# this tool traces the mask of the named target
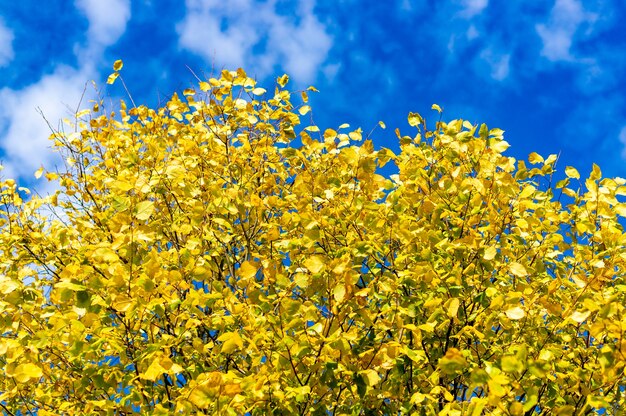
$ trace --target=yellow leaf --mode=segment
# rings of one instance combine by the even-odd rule
[[[509,264],[509,271],[514,275],[518,277],[525,277],[528,275],[527,271],[523,265],[517,262],[513,262]]]
[[[258,87],[252,90],[252,94],[258,96],[262,95],[266,93],[266,89]]]
[[[308,105],[304,105],[300,107],[299,110],[298,110],[301,115],[306,115],[309,111],[310,113],[311,107]]]
[[[315,274],[319,273],[324,269],[325,265],[324,259],[320,256],[312,256],[305,260],[304,265],[311,273]]]
[[[504,140],[498,140],[490,145],[491,149],[492,149],[498,153],[502,153],[507,150],[510,146],[509,143]]]
[[[225,396],[231,397],[236,395],[240,393],[242,390],[241,385],[238,383],[228,383],[223,386],[221,390],[221,394]]]
[[[333,295],[335,299],[338,303],[342,301],[345,297],[346,291],[345,285],[341,284],[337,286],[336,286],[333,291]]]
[[[488,247],[485,251],[482,258],[488,261],[494,259],[497,254],[497,250],[496,248],[492,246],[493,247]]]
[[[574,167],[568,166],[565,169],[565,173],[567,177],[577,179],[581,178],[580,177],[580,175],[578,171]]]
[[[450,348],[446,353],[439,361],[439,366],[444,374],[451,375],[460,373],[468,364],[466,360],[462,354],[458,349],[454,348]]]
[[[384,122],[383,121],[379,121],[378,123],[379,125],[382,129],[386,129],[386,126]]]
[[[115,71],[120,71],[123,67],[123,61],[121,60],[116,60],[113,65],[114,72]]]
[[[450,300],[447,311],[448,317],[452,318],[457,316],[458,311],[460,304],[460,302],[458,298],[454,298]]]
[[[501,360],[501,367],[503,372],[510,373],[515,373],[524,370],[524,365],[516,356],[512,355],[504,355]]]
[[[362,140],[362,133],[361,129],[357,129],[357,130],[348,133],[348,136],[354,141],[358,141]]]
[[[152,362],[146,371],[142,373],[140,373],[140,377],[147,380],[154,381],[158,378],[162,376],[165,371],[161,366],[159,362],[161,357],[156,357]]]
[[[38,179],[42,176],[44,169],[42,165],[34,174],[35,178]]]
[[[572,314],[570,318],[574,321],[578,323],[583,323],[590,316],[591,312],[592,311],[586,310],[588,311],[576,311]]]
[[[372,369],[367,369],[369,370],[364,370],[362,373],[365,379],[367,385],[371,387],[374,386],[380,382],[380,377],[377,371],[376,371]]]
[[[119,77],[119,73],[118,72],[114,72],[114,73],[109,75],[107,79],[107,84],[113,84],[118,77]]]
[[[517,306],[504,311],[506,315],[509,319],[514,320],[518,320],[522,319],[525,315],[525,312],[521,307]]]
[[[284,88],[286,84],[287,84],[289,80],[289,76],[285,74],[278,78],[277,77],[277,82],[280,86]]]
[[[408,122],[410,126],[417,126],[422,123],[424,122],[424,120],[421,116],[420,114],[416,113],[410,112],[408,116]]]
[[[544,158],[542,156],[535,152],[530,153],[530,154],[528,159],[531,164],[535,164],[542,163],[544,162]]]
[[[442,113],[443,110],[442,109],[439,105],[435,104],[432,104],[431,109],[438,111],[440,113]]]
[[[524,413],[524,406],[521,402],[515,401],[509,407],[509,413],[513,416],[522,416]]]
[[[147,200],[138,203],[135,209],[135,218],[141,221],[144,221],[150,218],[154,210],[154,202]]]
[[[430,322],[418,326],[418,329],[425,332],[429,333],[433,333],[434,332],[434,328],[436,325],[436,323],[434,322]]]
[[[597,164],[593,163],[592,167],[592,171],[590,175],[589,179],[593,180],[597,180],[601,178],[602,177],[602,173],[601,170]]]
[[[331,140],[337,137],[337,133],[335,130],[331,129],[326,129],[324,132],[323,136],[325,140]]]
[[[416,404],[416,405],[421,403],[426,399],[426,395],[422,394],[424,393],[416,392],[411,396],[410,403],[412,404]]]
[[[623,203],[619,203],[613,207],[613,209],[618,215],[622,217],[626,217],[626,204]]]
[[[179,365],[173,362],[170,357],[162,357],[160,360],[159,364],[167,374],[174,374],[179,373],[183,371],[183,368]]]
[[[258,269],[256,265],[252,262],[248,261],[244,261],[241,265],[238,270],[238,274],[244,279],[249,279],[254,278],[256,274]]]
[[[223,342],[221,350],[222,354],[229,354],[239,349],[243,348],[243,341],[239,334],[235,332],[228,332],[218,337],[218,341],[222,341]]]
[[[24,364],[21,364],[16,367],[14,372],[14,376],[18,382],[27,382],[30,380],[37,380],[43,375],[42,369],[38,366],[32,363],[28,363]]]

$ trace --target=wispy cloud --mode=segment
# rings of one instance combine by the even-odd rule
[[[286,16],[278,12],[279,5],[276,1],[258,2],[251,0],[237,0],[226,2],[219,0],[186,0],[186,16],[177,26],[180,46],[200,56],[208,63],[231,68],[244,67],[260,76],[264,76],[274,72],[277,66],[288,72],[295,79],[302,82],[312,81],[323,63],[332,44],[332,40],[325,27],[313,12],[313,2],[300,1],[294,12],[296,16]]]
[[[618,139],[622,146],[621,153],[621,155],[622,159],[626,160],[626,126],[623,126],[618,136]]]
[[[115,43],[124,32],[131,15],[130,6],[130,0],[109,0],[105,1],[97,0],[75,0],[75,7],[83,13],[87,18],[89,22],[89,27],[87,35],[90,43],[106,47]]]
[[[585,23],[591,23],[596,19],[596,15],[585,11],[580,1],[576,0],[556,0],[550,14],[550,18],[546,24],[537,24],[535,27],[537,33],[540,37],[543,45],[541,55],[551,61],[574,61],[576,57],[572,55],[571,50],[575,35],[581,25]]]
[[[481,60],[487,65],[489,69],[489,73],[491,78],[497,81],[502,81],[506,79],[509,75],[510,65],[509,67],[510,59],[510,54],[506,53],[496,53],[493,49],[489,48],[482,51],[480,55]]]
[[[488,6],[489,0],[462,0],[461,4],[463,8],[458,14],[459,16],[464,18],[469,19],[481,13]]]
[[[0,19],[0,67],[6,66],[14,57],[13,43],[14,37],[13,32],[7,27],[2,19]]]
[[[3,176],[27,178],[42,164],[51,169],[60,162],[57,156],[48,149],[51,145],[48,138],[54,129],[60,129],[59,120],[70,117],[78,110],[79,103],[83,109],[87,104],[88,99],[93,97],[94,91],[87,87],[87,96],[83,98],[86,82],[98,77],[98,67],[106,48],[116,43],[125,31],[130,17],[130,0],[113,0],[106,2],[95,0],[75,0],[75,7],[86,16],[89,24],[85,37],[85,42],[75,45],[74,50],[79,66],[75,67],[60,64],[52,72],[21,89],[4,88],[0,89],[0,131],[3,135],[0,147],[5,157]],[[2,33],[0,28],[0,51],[2,43]]]
[[[36,83],[20,90],[14,90],[7,88],[0,89],[0,130],[4,133],[1,145],[3,153],[7,159],[3,163],[5,167],[3,175],[7,177],[29,177],[42,164],[52,169],[58,161],[58,157],[49,150],[51,144],[48,138],[52,132],[49,128],[60,129],[59,120],[71,117],[77,109],[84,91],[86,82],[93,74],[85,70],[76,70],[62,65],[53,73],[44,77]],[[86,106],[88,97],[83,97],[82,107]],[[93,91],[88,88],[87,92],[89,96]],[[46,120],[50,122],[49,127]]]

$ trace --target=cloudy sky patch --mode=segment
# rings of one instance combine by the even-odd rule
[[[434,102],[444,106],[443,119],[464,118],[504,129],[511,146],[509,155],[522,159],[533,151],[543,154],[560,153],[559,164],[578,166],[583,173],[594,162],[600,164],[607,175],[626,176],[626,140],[624,130],[626,123],[626,30],[622,23],[626,17],[626,6],[619,0],[592,1],[562,0],[539,2],[490,2],[486,0],[451,0],[443,1],[391,0],[387,2],[287,0],[187,0],[178,3],[165,0],[97,0],[51,1],[21,0],[0,5],[0,159],[5,166],[4,176],[16,176],[28,183],[41,163],[54,166],[60,162],[49,154],[49,128],[37,111],[39,107],[54,128],[78,106],[85,85],[93,79],[109,104],[128,96],[122,85],[107,86],[105,81],[116,58],[126,62],[122,74],[135,102],[155,106],[196,82],[195,75],[205,79],[224,68],[233,69],[241,66],[271,92],[275,77],[289,73],[294,91],[313,84],[321,91],[311,96],[314,118],[321,128],[334,128],[345,122],[370,132],[381,119],[392,129],[373,131],[374,145],[399,150],[393,128],[398,127],[404,135],[414,133],[405,120],[408,112],[419,111],[431,122],[439,117],[429,109]]]

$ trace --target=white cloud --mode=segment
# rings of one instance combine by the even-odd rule
[[[474,40],[475,39],[480,36],[480,34],[474,25],[470,25],[466,33],[467,40],[470,41]]]
[[[461,4],[464,8],[457,14],[464,18],[469,19],[475,16],[480,14],[488,5],[489,0],[461,0]]]
[[[480,57],[488,66],[490,69],[490,74],[491,78],[497,81],[502,81],[508,77],[510,68],[509,64],[510,62],[510,54],[500,54],[495,52],[491,49],[486,49],[481,52]]]
[[[0,131],[3,135],[0,145],[6,158],[2,163],[5,168],[1,175],[10,178],[32,178],[32,173],[42,165],[51,170],[60,162],[58,157],[50,148],[52,144],[48,139],[51,133],[50,127],[57,129],[61,128],[59,121],[64,118],[71,118],[81,101],[86,81],[94,76],[90,69],[77,70],[66,67],[59,67],[55,72],[42,78],[38,82],[20,90],[14,90],[7,88],[0,89]],[[93,92],[88,86],[80,108],[86,107]],[[43,113],[44,119],[39,113],[39,109]],[[51,126],[47,125],[46,120],[50,122]]]
[[[4,22],[0,18],[0,67],[6,66],[13,59],[14,55],[13,45],[12,45],[14,37],[13,32],[6,26]]]
[[[582,23],[593,23],[597,17],[595,14],[586,12],[581,4],[579,0],[556,0],[551,12],[549,20],[547,24],[537,24],[535,28],[542,41],[543,45],[541,55],[552,61],[572,61],[576,59],[570,54],[574,36]]]
[[[2,173],[4,177],[32,179],[32,175],[42,164],[48,169],[53,169],[63,161],[51,149],[52,144],[48,139],[54,129],[65,128],[59,123],[62,118],[71,118],[78,109],[87,107],[89,99],[93,98],[94,92],[91,87],[85,88],[86,83],[98,76],[96,68],[103,55],[105,49],[116,42],[126,30],[126,25],[130,17],[130,0],[75,0],[75,5],[88,19],[89,25],[85,44],[75,45],[75,53],[80,63],[79,69],[62,65],[57,66],[53,73],[44,76],[38,81],[18,90],[6,87],[0,89],[0,147],[6,159],[2,161],[5,169]],[[3,41],[6,37],[0,25],[0,60],[5,49]]]
[[[222,65],[230,69],[241,67],[252,73],[263,76],[273,73],[275,66],[279,65],[298,81],[303,82],[312,81],[320,70],[332,43],[332,39],[326,32],[325,27],[313,13],[313,3],[308,1],[299,1],[296,19],[278,14],[276,1],[258,2],[251,0],[234,0],[227,2],[219,0],[186,0],[187,11],[183,20],[177,26],[180,46],[202,57],[220,70]]]
[[[622,149],[621,154],[622,159],[626,160],[626,126],[623,126],[621,130],[618,137],[619,140],[622,145]]]
[[[75,0],[75,7],[83,13],[87,18],[89,22],[88,36],[91,46],[97,45],[104,47],[114,44],[122,35],[126,29],[126,25],[130,18],[131,13],[130,6],[130,0],[109,0],[105,1],[99,0]]]

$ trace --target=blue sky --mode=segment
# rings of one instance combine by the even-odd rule
[[[369,132],[382,119],[388,130],[376,130],[372,136],[376,145],[398,149],[393,129],[398,126],[404,134],[413,134],[405,119],[409,111],[418,111],[433,123],[439,118],[430,105],[436,102],[444,108],[444,120],[459,118],[505,129],[511,157],[526,158],[532,150],[544,155],[560,152],[559,169],[571,164],[587,175],[593,162],[600,164],[606,176],[626,176],[626,15],[626,3],[620,0],[536,0],[514,1],[464,0],[436,1],[388,0],[384,1],[348,0],[309,1],[251,0],[24,0],[0,2],[0,157],[5,168],[3,177],[18,177],[28,184],[42,162],[49,169],[59,162],[49,151],[49,130],[38,108],[54,128],[77,108],[86,83],[88,98],[93,95],[92,79],[113,102],[125,95],[119,84],[107,88],[105,81],[116,58],[124,60],[123,76],[136,102],[153,106],[196,82],[188,67],[200,76],[209,76],[213,70],[243,68],[271,90],[275,77],[288,72],[296,88],[314,85],[321,91],[312,98],[314,120],[321,128],[336,127],[345,122]]]

